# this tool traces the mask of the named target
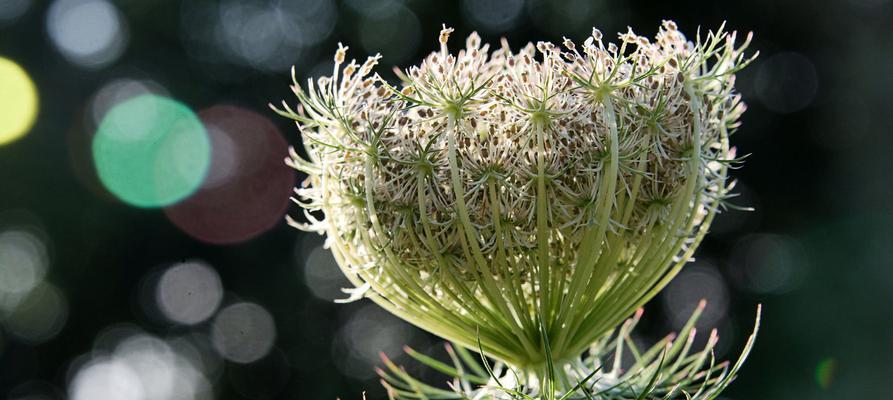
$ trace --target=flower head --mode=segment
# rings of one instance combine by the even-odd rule
[[[474,33],[466,39],[465,48],[453,54],[448,47],[451,28],[440,32],[440,49],[406,71],[397,71],[403,86],[393,87],[372,71],[379,57],[344,65],[346,47],[339,47],[332,76],[292,87],[301,105],[294,111],[285,104],[277,112],[298,121],[308,159],[294,153],[289,163],[310,176],[295,198],[307,211],[308,225],[289,220],[295,226],[324,234],[344,273],[356,286],[352,298],[367,297],[413,324],[467,347],[476,348],[522,369],[542,364],[550,353],[557,361],[572,358],[635,312],[672,279],[693,254],[730,189],[726,170],[736,159],[728,141],[745,107],[734,90],[734,74],[748,63],[734,34],[721,30],[690,42],[667,20],[652,41],[631,31],[619,35],[619,44],[606,43],[597,29],[580,46],[566,39],[561,47],[545,41],[514,51],[504,42],[493,50]]]

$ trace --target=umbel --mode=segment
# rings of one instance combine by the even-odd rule
[[[734,87],[735,75],[754,58],[743,55],[751,36],[739,45],[736,34],[720,29],[689,41],[671,21],[664,21],[653,41],[629,31],[608,44],[597,29],[580,45],[565,39],[561,46],[544,41],[513,51],[505,40],[493,49],[473,33],[455,55],[447,47],[452,28],[440,31],[440,47],[417,66],[395,71],[402,82],[393,86],[373,71],[380,57],[345,64],[347,48],[339,45],[332,75],[292,86],[299,103],[295,108],[284,102],[274,111],[297,122],[306,156],[293,152],[287,163],[309,176],[294,198],[305,210],[307,224],[288,219],[298,228],[323,234],[342,271],[356,287],[347,289],[351,300],[368,298],[404,320],[451,341],[452,364],[445,364],[410,350],[410,355],[452,377],[449,390],[423,384],[386,360],[383,381],[393,398],[602,398],[606,399],[715,398],[731,381],[753,344],[753,335],[736,365],[714,362],[715,331],[703,350],[690,354],[699,309],[677,338],[669,337],[646,351],[636,348],[628,337],[646,304],[687,264],[730,194],[729,168],[739,162],[728,142],[745,108]],[[633,353],[632,365],[622,369],[622,353]],[[497,360],[474,359],[468,348]]]

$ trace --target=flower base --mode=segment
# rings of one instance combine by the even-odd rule
[[[658,399],[714,399],[731,383],[753,347],[759,327],[761,310],[758,306],[754,328],[735,364],[725,361],[717,363],[713,352],[719,338],[714,328],[704,348],[696,352],[691,350],[696,334],[695,325],[705,305],[703,300],[678,335],[671,334],[644,351],[632,341],[630,334],[642,315],[641,309],[621,326],[598,340],[580,357],[560,364],[549,359],[542,368],[529,368],[525,371],[500,362],[490,363],[486,358],[475,355],[463,347],[445,344],[452,364],[441,362],[407,347],[405,352],[415,360],[448,376],[448,389],[438,388],[417,380],[382,354],[384,367],[378,370],[390,399],[507,399],[520,400],[546,399],[635,400]],[[623,368],[623,356],[633,356],[632,365]]]

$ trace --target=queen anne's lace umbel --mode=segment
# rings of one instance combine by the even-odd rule
[[[665,21],[653,41],[630,32],[619,35],[619,44],[605,43],[598,29],[579,46],[568,39],[560,46],[544,41],[513,52],[505,41],[493,51],[473,33],[456,55],[446,47],[451,29],[441,31],[440,48],[420,64],[397,72],[403,83],[393,87],[373,72],[379,56],[345,65],[346,47],[338,47],[332,76],[309,81],[305,91],[296,83],[291,87],[301,103],[295,110],[284,104],[277,112],[297,121],[308,159],[294,152],[288,163],[309,176],[295,198],[308,211],[306,224],[290,219],[292,226],[327,234],[327,241],[346,276],[355,284],[351,298],[368,297],[403,319],[461,345],[477,348],[516,367],[526,368],[544,364],[547,352],[559,361],[577,356],[602,335],[616,327],[662,289],[690,259],[730,189],[726,171],[736,160],[728,141],[745,107],[734,90],[735,73],[751,61],[742,54],[747,43],[736,45],[736,34],[717,31],[689,42],[672,21]]]

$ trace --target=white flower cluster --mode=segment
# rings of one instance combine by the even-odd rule
[[[351,298],[368,297],[407,321],[465,346],[476,348],[520,368],[544,363],[547,348],[559,360],[575,356],[638,309],[672,279],[691,256],[728,192],[727,169],[736,159],[727,141],[745,107],[734,90],[735,73],[748,63],[734,34],[721,30],[689,42],[672,21],[665,21],[653,41],[630,32],[619,35],[619,44],[605,43],[598,29],[579,46],[565,39],[563,47],[544,41],[513,52],[505,41],[493,51],[472,33],[464,49],[453,55],[446,48],[451,29],[441,31],[439,50],[406,71],[397,71],[403,86],[394,88],[372,71],[379,58],[345,64],[346,47],[337,50],[333,75],[309,82],[306,91],[296,83],[291,87],[301,104],[274,110],[297,121],[309,159],[294,154],[288,163],[310,176],[295,198],[307,211],[308,225],[289,220],[295,226],[325,234],[342,269],[355,285]],[[313,211],[323,211],[324,221],[315,217]]]

